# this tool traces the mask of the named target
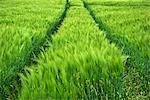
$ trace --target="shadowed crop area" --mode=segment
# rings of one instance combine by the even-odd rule
[[[150,97],[150,34],[150,1],[148,0],[1,0],[0,3],[0,100],[76,100],[148,100]]]

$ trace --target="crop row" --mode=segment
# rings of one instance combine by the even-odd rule
[[[139,98],[143,98],[147,98],[149,89],[150,75],[150,68],[149,70],[150,64],[150,34],[149,36],[150,30],[150,15],[149,10],[150,2],[146,0],[140,0],[130,1],[124,0],[123,2],[119,1],[120,2],[115,2],[110,0],[106,1],[102,1],[92,0],[87,0],[89,1],[85,1],[89,4],[89,9],[92,13],[97,23],[99,24],[100,28],[104,30],[110,40],[110,41],[115,43],[121,48],[123,48],[125,54],[129,56],[129,58],[126,67],[127,72],[126,75],[125,83],[127,84],[126,90],[127,92],[126,97],[132,98],[138,98],[136,95],[139,94]],[[135,91],[134,93],[132,92]]]
[[[61,16],[65,8],[66,0],[15,0],[1,0],[0,3],[0,99],[2,98],[8,97],[8,95],[14,96],[16,92],[20,88],[19,83],[18,85],[19,80],[17,75],[22,71],[24,67],[30,63],[31,63],[33,57],[38,51],[47,37],[46,38],[48,29],[52,29],[57,21],[60,20],[60,16]]]
[[[18,98],[21,100],[28,100],[28,99],[32,100],[43,99],[41,100],[50,99],[68,99],[72,100],[77,99],[91,99],[89,100],[96,99],[119,99],[121,92],[121,80],[123,73],[126,56],[122,55],[122,51],[117,48],[114,44],[110,44],[108,40],[105,38],[105,34],[99,30],[91,16],[89,15],[88,11],[84,8],[83,3],[79,0],[70,0],[71,7],[68,9],[66,17],[63,22],[61,26],[56,34],[52,36],[52,41],[49,45],[49,47],[46,51],[41,54],[37,61],[38,63],[37,65],[33,65],[32,68],[27,69],[26,75],[21,74],[22,86],[22,91]]]

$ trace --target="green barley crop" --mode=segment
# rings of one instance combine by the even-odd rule
[[[66,0],[1,0],[0,3],[0,99],[3,98],[8,97],[8,95],[14,96],[14,92],[18,91],[19,84],[15,83],[20,80],[18,79],[17,74],[21,72],[25,66],[29,64],[31,59],[30,58],[35,54],[32,54],[33,50],[35,53],[37,49],[38,50],[41,45],[47,34],[48,28],[50,28],[51,29],[62,14],[65,6]]]
[[[149,14],[150,6],[150,2],[147,0],[135,0],[129,1],[127,0],[115,2],[112,0],[107,1],[103,0],[101,2],[96,0],[89,0],[88,3],[91,10],[94,14],[102,29],[104,29],[110,38],[111,41],[115,43],[121,48],[123,48],[125,54],[129,56],[129,59],[126,66],[126,70],[128,70],[127,74],[126,72],[125,82],[127,86],[126,87],[126,97],[131,99],[135,98],[136,99],[141,99],[148,98],[150,86],[149,84],[150,80],[150,68],[149,70],[150,64],[150,35],[149,37],[150,29],[150,12]],[[102,25],[101,21],[102,22],[104,23]],[[93,5],[96,4],[98,5]]]
[[[149,37],[150,29],[150,0],[0,0],[0,100],[45,100],[58,99],[67,100],[65,99],[74,100],[126,100],[145,100],[149,99],[150,87],[150,35]]]
[[[119,99],[120,97],[122,84],[121,80],[123,73],[126,56],[123,56],[121,50],[118,49],[114,44],[110,44],[108,40],[105,37],[104,33],[99,30],[92,18],[84,7],[82,2],[78,1],[71,0],[70,3],[72,5],[69,9],[66,17],[64,21],[56,34],[52,36],[52,43],[49,43],[49,48],[43,53],[41,55],[38,60],[38,64],[33,66],[27,70],[26,75],[21,74],[22,86],[22,91],[19,97],[20,100],[28,100],[26,99],[35,100],[60,99],[64,99],[64,100],[68,99],[72,100],[77,99]]]

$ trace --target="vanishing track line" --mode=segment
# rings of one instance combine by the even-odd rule
[[[112,36],[111,29],[104,23],[103,22],[101,19],[98,20],[95,15],[91,9],[85,1],[83,1],[84,6],[89,12],[95,22],[100,30],[104,32],[106,34],[106,38],[111,42],[109,43],[114,43],[118,46],[120,47],[124,44],[120,42],[119,42],[117,37],[113,35]]]
[[[53,27],[48,29],[46,35],[42,41],[38,46],[39,47],[35,48],[34,49],[31,53],[27,61],[24,66],[29,66],[37,64],[38,62],[37,63],[34,59],[40,55],[42,51],[43,53],[46,49],[46,48],[50,47],[48,45],[49,42],[48,41],[52,42],[50,41],[52,41],[51,36],[58,31],[59,28],[62,24],[66,16],[66,14],[70,6],[69,2],[70,1],[66,0],[66,2],[64,10],[62,14],[59,18],[60,19],[56,21]],[[6,78],[5,81],[2,82],[2,86],[0,86],[0,100],[10,99],[10,96],[7,94],[6,94],[4,89],[6,84],[5,83],[10,86],[12,84],[6,81],[8,80]],[[14,75],[16,76],[14,77],[10,80],[14,80],[15,77],[16,84],[17,82],[16,86],[19,86],[19,91],[21,88],[21,84],[20,77],[18,75]],[[13,89],[13,93],[15,91],[15,98],[17,98],[18,92],[17,90],[14,90]],[[24,73],[24,69],[19,69],[19,73],[20,72]],[[33,45],[36,43],[32,43]],[[20,67],[23,68],[25,67]]]
[[[38,57],[38,55],[42,52],[46,50],[46,48],[48,48],[49,47],[47,41],[51,41],[50,42],[52,41],[51,37],[55,32],[56,34],[59,29],[59,26],[60,28],[66,16],[66,14],[68,10],[70,7],[69,0],[66,0],[66,3],[64,11],[60,17],[58,21],[56,21],[53,27],[47,30],[47,34],[44,39],[40,46],[38,47],[40,48],[35,49],[32,53],[30,59],[30,63],[29,62],[28,66],[31,65],[30,66],[34,64],[38,64],[37,63],[35,60],[34,62],[34,58]]]
[[[144,77],[144,81],[143,79],[140,79],[143,85],[148,86],[149,82],[148,83],[149,78],[140,72],[140,71],[136,66],[138,65],[136,60],[135,62],[134,60],[138,59],[134,57],[133,58],[132,52],[135,52],[129,49],[132,49],[132,43],[129,42],[127,38],[119,36],[117,36],[113,35],[110,28],[103,22],[101,18],[99,19],[98,20],[92,9],[90,8],[88,3],[85,3],[87,2],[83,0],[84,7],[89,11],[89,13],[92,17],[95,22],[101,31],[102,31],[106,34],[106,38],[111,42],[109,43],[113,43],[116,44],[117,47],[121,49],[123,49],[123,53],[126,55],[130,55],[129,56],[127,59],[125,66],[125,73],[123,77],[124,78],[128,75],[128,71],[131,69],[134,69],[134,66],[136,70],[140,76],[140,77]],[[148,61],[144,64],[147,65],[148,65],[149,62]],[[148,93],[150,93],[147,91],[149,91],[148,89],[144,90]],[[124,42],[125,40],[128,44],[128,45],[125,43]],[[146,66],[147,70],[149,69]],[[126,96],[123,97],[126,98]],[[124,41],[119,41],[122,40]]]

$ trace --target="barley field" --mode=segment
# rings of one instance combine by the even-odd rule
[[[0,0],[0,100],[149,100],[150,98],[150,0]]]

